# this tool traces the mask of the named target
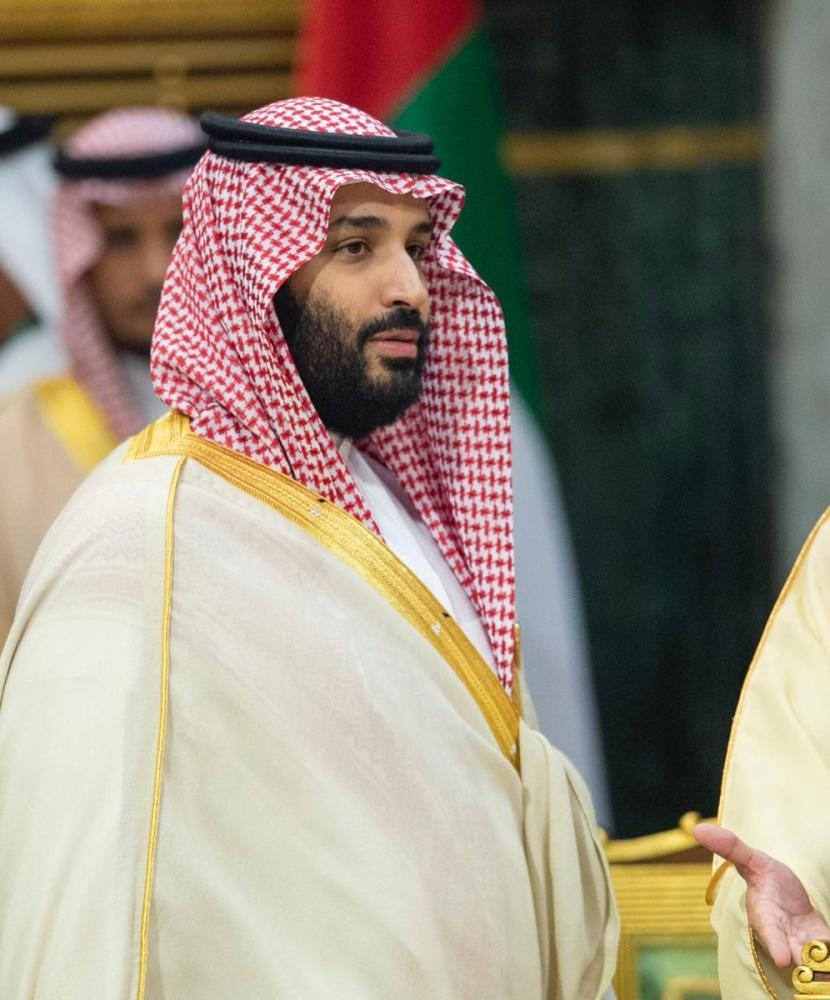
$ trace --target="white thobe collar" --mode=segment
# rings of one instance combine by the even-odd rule
[[[381,464],[362,452],[347,437],[339,440],[332,435],[341,457],[349,469],[388,546],[427,587],[441,604],[456,620],[472,643],[495,673],[495,664],[487,637],[474,606],[447,563],[430,531],[420,517],[410,499],[391,472]]]

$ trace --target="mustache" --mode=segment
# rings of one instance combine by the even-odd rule
[[[423,321],[417,311],[399,307],[369,322],[360,328],[358,336],[358,345],[361,349],[372,337],[387,330],[406,329],[415,329],[419,334],[422,342],[429,336],[430,324]]]

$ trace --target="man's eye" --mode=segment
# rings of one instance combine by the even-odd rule
[[[369,248],[365,241],[354,241],[340,245],[337,249],[337,252],[343,253],[349,256],[362,256],[363,254],[368,252]]]
[[[410,244],[407,249],[409,254],[413,260],[420,261],[427,255],[428,247],[419,243],[414,244]]]

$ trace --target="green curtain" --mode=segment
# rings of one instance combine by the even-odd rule
[[[769,448],[760,164],[733,166],[711,163],[687,170],[653,170],[611,175],[554,176],[520,180],[517,190],[543,389],[543,420],[561,472],[583,583],[596,682],[618,837],[669,827],[689,808],[714,813],[729,727],[741,683],[770,606]],[[665,3],[646,0],[490,0],[488,12],[505,94],[507,125],[512,130],[655,129],[670,126],[722,126],[759,120],[758,5],[705,0]]]

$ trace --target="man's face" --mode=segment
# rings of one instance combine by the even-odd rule
[[[94,210],[103,234],[104,251],[87,273],[86,278],[104,324],[117,348],[148,356],[164,276],[181,226],[181,198],[169,196],[160,200],[148,201],[121,207],[97,205]]]
[[[428,321],[429,296],[422,272],[422,262],[430,242],[431,224],[425,200],[389,194],[373,185],[364,183],[341,187],[332,201],[329,231],[324,249],[289,278],[277,294],[275,304],[282,329],[300,375],[319,414],[330,432],[357,439],[391,422],[417,401],[429,334]]]

